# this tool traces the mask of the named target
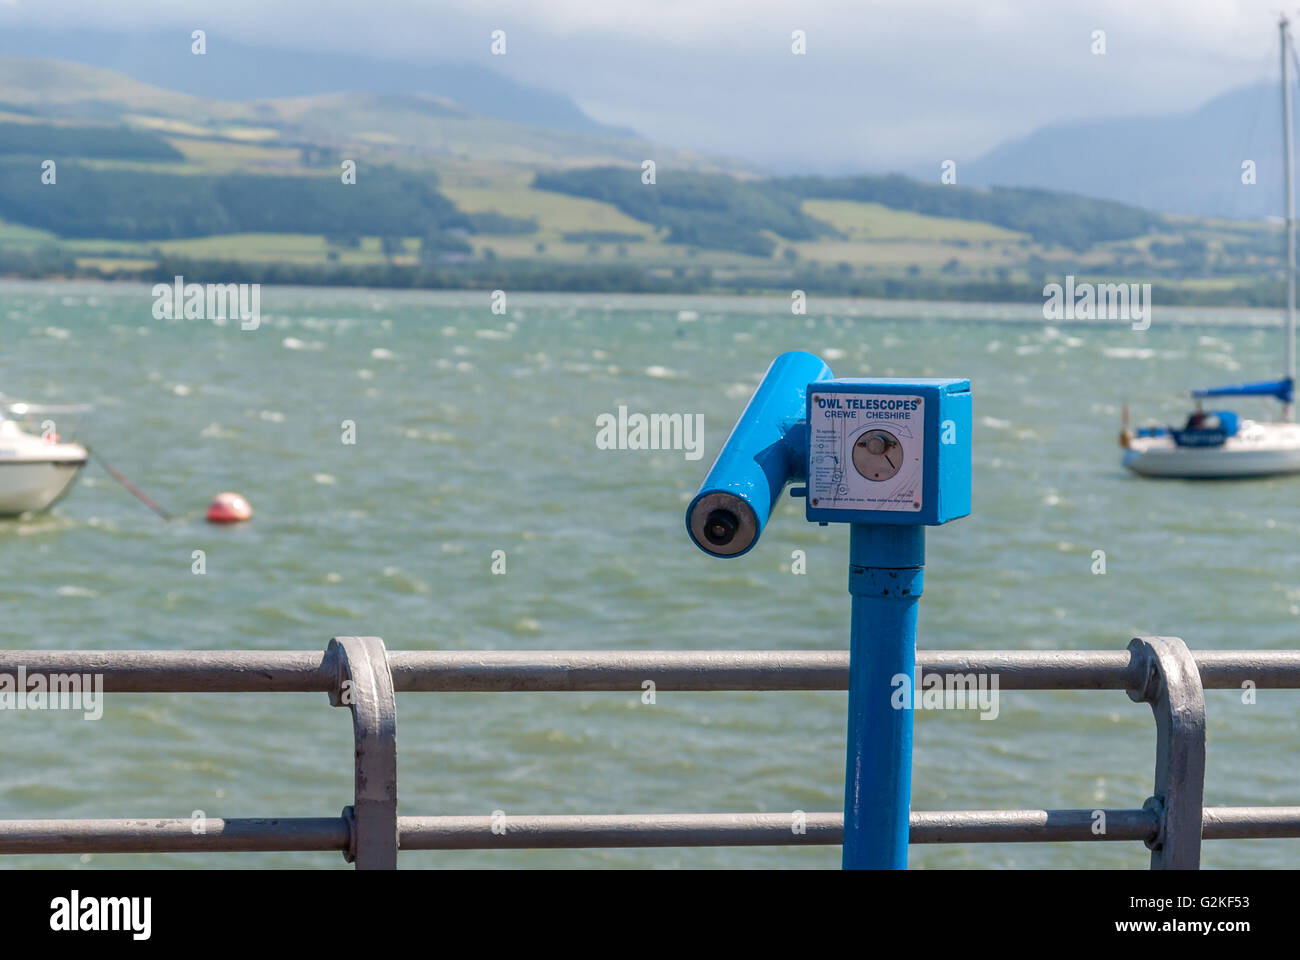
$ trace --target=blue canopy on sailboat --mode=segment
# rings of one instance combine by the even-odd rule
[[[1191,414],[1184,429],[1170,428],[1175,444],[1180,447],[1200,447],[1221,446],[1231,437],[1238,433],[1239,421],[1236,413],[1229,411],[1211,411],[1207,413],[1198,412]]]
[[[1279,380],[1242,384],[1196,390],[1192,391],[1192,396],[1196,398],[1219,396],[1272,396],[1285,403],[1292,403],[1294,393],[1294,383],[1289,377]]]

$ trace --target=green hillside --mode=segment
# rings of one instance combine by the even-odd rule
[[[724,162],[627,138],[528,127],[479,116],[453,101],[429,95],[344,94],[242,103],[208,101],[143,85],[113,72],[71,64],[0,57],[0,274],[151,278],[171,273],[284,282],[554,289],[784,291],[799,287],[849,295],[1038,299],[1045,280],[1063,275],[1155,282],[1164,301],[1271,303],[1280,295],[1275,276],[1281,249],[1278,228],[1267,224],[1168,217],[1116,203],[1039,190],[973,189],[888,176],[759,178]],[[656,160],[655,183],[642,182],[642,159]],[[46,160],[57,162],[57,182],[41,181]],[[345,159],[356,164],[355,184],[340,179]]]
[[[0,122],[0,155],[29,155],[116,159],[172,161],[183,159],[183,154],[165,140],[155,135],[126,127],[116,128],[73,126],[56,126],[31,122]]]

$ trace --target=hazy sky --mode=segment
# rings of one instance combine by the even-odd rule
[[[1050,122],[1115,115],[1187,111],[1230,87],[1277,76],[1277,0],[804,0],[490,0],[112,0],[0,0],[0,29],[12,21],[116,29],[203,28],[247,43],[356,52],[402,59],[434,58],[473,61],[569,95],[598,120],[630,127],[663,142],[757,161],[775,168],[802,167],[830,171],[922,168],[946,159],[971,159],[1001,141]],[[507,55],[490,55],[490,33],[499,28],[507,33]],[[806,31],[807,55],[791,54],[791,32]],[[1092,54],[1093,30],[1105,30],[1106,55]]]

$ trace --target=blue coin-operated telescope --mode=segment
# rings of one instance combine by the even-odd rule
[[[789,481],[806,481],[791,494],[805,497],[808,521],[850,523],[849,589],[852,597],[843,863],[845,868],[906,868],[908,847],[917,605],[923,586],[924,526],[941,524],[970,514],[972,402],[969,379],[834,379],[826,363],[808,352],[789,352],[774,360],[687,511],[686,525],[696,545],[717,557],[739,557],[755,545],[778,497]]]

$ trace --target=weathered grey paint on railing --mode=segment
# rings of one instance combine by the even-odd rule
[[[654,679],[657,689],[711,691],[846,690],[848,673],[848,651],[388,651],[395,690],[437,692],[614,691],[639,690],[646,679]],[[32,672],[101,674],[109,692],[329,692],[336,677],[320,651],[0,651],[0,673],[14,673],[20,665]],[[1135,689],[1143,680],[1143,672],[1126,651],[919,651],[917,662],[925,674],[997,674],[1002,690]],[[1247,681],[1259,688],[1300,688],[1300,651],[1192,651],[1204,689],[1240,688]]]
[[[1136,663],[1145,663],[1147,674],[1143,685],[1127,692],[1132,701],[1150,703],[1157,726],[1155,792],[1144,806],[1158,814],[1159,830],[1148,842],[1152,869],[1199,869],[1203,819],[1203,796],[1206,759],[1206,715],[1204,693],[1199,671],[1183,640],[1170,637],[1134,638],[1128,646]]]
[[[331,706],[350,708],[354,727],[354,803],[344,809],[344,818],[348,821],[351,839],[346,856],[348,862],[356,862],[358,869],[396,869],[398,852],[397,805],[396,707],[391,675],[383,642],[379,637],[336,637],[331,640],[325,657],[335,668],[335,683],[329,694]]]
[[[125,650],[117,651],[26,651],[0,650],[0,673],[14,674],[21,665],[30,674],[40,672],[48,674],[71,673],[101,675],[106,692],[329,692],[335,685],[335,670],[322,651]]]
[[[197,651],[0,651],[0,673],[99,674],[107,692],[327,692],[333,705],[350,707],[355,729],[355,797],[338,820],[205,820],[201,831],[192,820],[0,821],[0,852],[156,852],[174,850],[340,850],[360,868],[394,868],[398,850],[515,847],[731,845],[840,842],[842,818],[837,814],[807,814],[795,830],[791,814],[697,814],[519,817],[495,825],[486,817],[397,818],[395,691],[640,691],[646,679],[666,690],[842,690],[847,686],[847,651],[635,651],[387,652],[380,638],[336,637],[324,653]],[[1143,839],[1152,849],[1152,868],[1196,868],[1202,838],[1300,836],[1300,808],[1202,808],[1205,738],[1204,687],[1300,688],[1300,651],[1216,651],[1194,654],[1177,638],[1138,638],[1125,654],[1100,651],[939,651],[917,655],[923,674],[997,674],[1001,689],[1125,689],[1132,699],[1150,703],[1158,721],[1156,791],[1143,810],[1109,811],[1102,829],[1094,811],[967,811],[912,814],[911,843]]]
[[[1243,839],[1300,838],[1300,806],[1255,806],[1251,807],[1207,807],[1204,811],[1202,830],[1202,839]]]
[[[843,813],[807,813],[797,820],[793,813],[707,814],[512,816],[498,822],[487,816],[399,818],[403,849],[492,849],[713,846],[834,845],[842,841]],[[1007,810],[1003,811],[954,811],[910,813],[910,843],[1015,842],[1110,840],[1146,840],[1158,830],[1158,816],[1147,810],[1106,810],[1106,833],[1094,833],[1094,810]]]
[[[399,817],[397,821],[401,850],[628,847],[838,845],[842,838],[842,813],[816,812],[804,814],[804,833],[792,830],[792,813],[580,815],[506,817],[504,834],[494,833],[492,816]],[[199,833],[194,819],[0,820],[0,854],[40,854],[295,851],[348,851],[350,840],[348,823],[344,818],[204,819]],[[1097,810],[1014,810],[912,812],[910,842],[920,844],[955,843],[1141,841],[1155,837],[1159,819],[1152,810],[1105,810],[1105,833],[1096,833]],[[1208,807],[1204,809],[1203,839],[1300,838],[1300,806],[1286,807]]]
[[[157,819],[61,819],[0,821],[0,854],[48,854],[197,852],[348,851],[350,840],[349,824],[345,818],[263,818],[227,819],[208,817],[198,820],[191,818]]]

